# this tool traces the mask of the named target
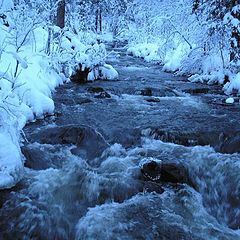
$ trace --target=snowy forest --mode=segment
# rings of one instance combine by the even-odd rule
[[[240,239],[240,25],[240,0],[30,0],[0,0],[0,239],[45,239],[114,239],[231,240]]]

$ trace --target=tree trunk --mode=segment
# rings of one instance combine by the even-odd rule
[[[200,0],[194,0],[193,4],[192,11],[195,12],[199,9],[200,4]]]
[[[231,48],[230,57],[230,61],[237,61],[240,57],[240,33],[237,27],[235,26],[233,26],[231,37]],[[240,11],[235,11],[237,12],[231,12],[231,15],[235,18],[240,21]]]
[[[97,34],[98,31],[98,19],[99,13],[97,12],[99,12],[97,8],[96,13],[95,18],[96,16],[95,23],[95,30]]]
[[[99,14],[99,21],[100,29],[100,33],[102,33],[102,10],[100,7]]]
[[[96,10],[95,17],[96,17],[95,20],[95,29],[96,33],[101,33],[102,31],[102,13],[101,6],[100,8]]]
[[[64,28],[65,24],[65,0],[61,0],[58,5],[57,10],[56,25],[60,27],[60,28]]]

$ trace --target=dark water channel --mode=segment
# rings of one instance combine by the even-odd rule
[[[239,122],[240,116],[240,106],[239,101],[231,105],[225,104],[226,97],[219,86],[210,86],[188,82],[185,78],[162,72],[160,66],[147,63],[127,55],[124,46],[114,43],[107,60],[119,71],[119,81],[98,81],[81,85],[69,83],[59,87],[54,95],[56,110],[54,115],[26,126],[25,131],[29,143],[24,143],[22,150],[26,158],[25,164],[26,170],[24,179],[13,189],[1,191],[0,210],[0,239],[171,239],[175,240],[204,239],[240,239],[240,154]]]

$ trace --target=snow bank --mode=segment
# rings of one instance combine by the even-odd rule
[[[13,1],[9,0],[0,0],[0,3],[1,11],[3,11],[3,12],[8,10],[14,7]]]
[[[88,81],[93,81],[97,79],[104,80],[117,80],[119,76],[118,72],[110,65],[109,64],[105,64],[102,66],[100,66],[93,69],[88,75]]]
[[[230,77],[230,82],[226,83],[224,87],[224,90],[226,94],[230,94],[233,90],[237,90],[239,94],[240,92],[240,72],[235,75],[233,73]]]
[[[163,71],[170,71],[174,72],[178,70],[179,69],[184,58],[186,58],[188,55],[190,51],[190,46],[185,43],[181,43],[175,48],[177,49],[170,50],[167,52],[165,57],[164,62]]]
[[[4,46],[1,51],[0,68],[0,105],[1,119],[0,124],[1,128],[0,139],[0,189],[13,187],[23,176],[24,167],[24,163],[19,144],[19,132],[25,125],[29,121],[39,118],[48,113],[53,113],[54,109],[54,104],[51,95],[56,86],[63,83],[65,78],[58,73],[52,66],[50,59],[44,52],[48,35],[46,30],[40,27],[36,28],[31,35],[27,36],[27,42],[18,49],[11,40],[14,33],[12,29],[0,24],[0,46]],[[7,43],[5,39],[10,39]]]
[[[70,77],[78,67],[93,69],[96,74],[91,73],[89,79],[94,80],[97,78],[114,80],[118,78],[118,73],[112,66],[105,64],[106,50],[104,44],[97,44],[90,33],[82,34],[84,33],[74,34],[67,30],[62,31],[59,27],[50,28],[55,37],[51,40],[51,44],[47,54],[48,31],[40,25],[35,26],[31,26],[31,18],[29,22],[30,26],[26,25],[24,30],[22,24],[15,26],[16,22],[11,22],[12,13],[15,16],[17,10],[9,10],[10,28],[0,22],[0,111],[4,113],[0,122],[0,125],[2,129],[0,137],[1,142],[0,147],[0,188],[9,188],[15,185],[22,178],[24,167],[24,163],[19,144],[19,133],[28,121],[43,117],[54,112],[54,103],[52,99],[52,93],[56,87],[63,83],[64,81],[68,81]],[[10,115],[12,120],[5,124]],[[6,4],[2,6],[8,7],[11,5]],[[0,5],[0,14],[1,12],[1,3]]]
[[[189,45],[185,43],[175,44],[177,46],[170,48],[166,49],[164,41],[160,43],[158,40],[158,43],[145,43],[137,44],[128,48],[127,53],[133,55],[133,56],[143,58],[145,61],[150,62],[159,62],[163,63],[163,70],[166,71],[176,71],[180,68],[181,64],[181,63],[185,57],[189,55],[190,49]]]
[[[8,132],[5,127],[1,127],[0,138],[0,189],[7,188],[9,188],[15,185],[21,178],[23,174],[24,169],[23,164],[23,159],[21,155],[21,151],[18,142],[18,137],[17,132],[13,133],[14,132]]]
[[[137,44],[128,48],[127,53],[133,55],[133,56],[142,58],[146,61],[149,62],[153,61],[157,61],[158,62],[162,60],[158,54],[159,48],[158,44],[146,43],[139,43],[141,44]]]

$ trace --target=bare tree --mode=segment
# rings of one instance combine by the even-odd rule
[[[235,61],[235,62],[240,59],[240,32],[239,27],[235,26],[232,26],[231,42],[230,61]],[[231,15],[234,18],[239,21],[240,21],[240,12],[239,8],[234,9],[234,8],[232,8]],[[238,2],[237,4],[238,1],[234,0],[232,2],[233,7],[236,6],[237,6]]]
[[[96,7],[95,18],[96,19],[95,24],[95,30],[98,34],[99,31],[101,34],[102,30],[102,7],[100,3],[101,2],[97,0],[95,3]]]
[[[64,28],[65,24],[65,7],[66,5],[65,0],[60,0],[62,1],[59,1],[57,9],[56,24],[58,26],[61,28]]]

